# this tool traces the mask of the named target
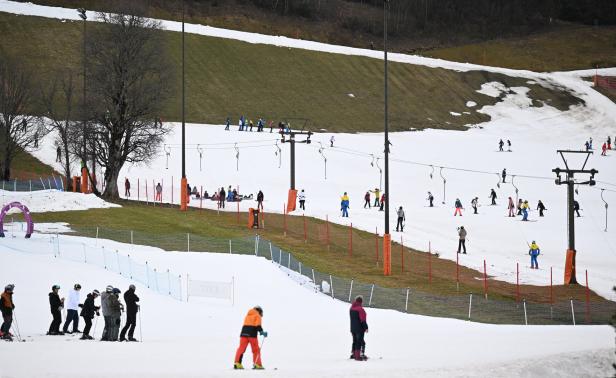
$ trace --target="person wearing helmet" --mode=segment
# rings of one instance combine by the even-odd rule
[[[87,297],[83,305],[79,305],[82,306],[81,315],[84,319],[85,325],[81,339],[82,340],[93,340],[93,337],[89,335],[91,328],[94,315],[99,316],[99,307],[94,305],[95,300],[100,294],[98,290],[95,290],[91,293],[87,294]]]
[[[364,334],[368,332],[367,317],[366,313],[363,307],[363,296],[357,296],[350,309],[350,329],[353,337],[352,352],[351,358],[352,358],[358,361],[363,361],[367,359],[365,355],[365,347]]]
[[[540,253],[540,249],[539,247],[534,240],[533,240],[529,248],[529,254],[531,257],[531,269],[539,269],[538,267],[538,263],[537,258]]]
[[[111,295],[109,297],[108,307],[109,307],[111,319],[111,325],[108,331],[108,341],[117,341],[119,333],[121,321],[121,317],[123,309],[124,309],[122,304],[119,299],[119,295],[121,292],[118,288],[114,288]]]
[[[120,341],[126,341],[126,334],[128,330],[128,341],[137,341],[134,337],[134,332],[136,325],[136,319],[137,313],[139,309],[138,301],[139,303],[139,297],[135,293],[136,287],[132,283],[124,294],[124,298],[126,306],[126,322],[120,334]]]
[[[249,310],[244,320],[244,321],[240,336],[240,344],[236,352],[234,365],[234,369],[243,369],[242,360],[243,355],[249,343],[250,344],[253,357],[253,369],[263,369],[259,344],[258,342],[257,335],[260,334],[266,338],[268,334],[263,329],[261,325],[262,321],[263,311],[260,306],[256,306]]]
[[[52,290],[49,294],[49,300],[50,308],[53,319],[50,325],[47,335],[65,335],[59,329],[61,322],[61,312],[64,306],[64,298],[60,298],[59,294],[60,286],[58,285],[53,285]]]
[[[63,328],[63,333],[82,333],[78,328],[79,319],[79,315],[78,310],[80,306],[80,295],[81,285],[77,283],[74,286],[73,290],[69,291],[69,294],[67,306],[67,312],[65,322]],[[68,330],[68,328],[72,321],[73,325],[72,332]]]
[[[0,329],[0,338],[7,340],[12,341],[12,336],[9,332],[12,324],[13,316],[13,311],[15,307],[12,297],[13,296],[14,286],[13,284],[7,284],[3,292],[0,296],[0,310],[2,314],[3,320],[2,325]]]
[[[104,327],[101,339],[101,341],[109,341],[109,330],[111,326],[112,321],[111,312],[109,308],[109,299],[112,294],[113,290],[113,286],[108,285],[105,291],[101,295],[101,308],[104,319]]]

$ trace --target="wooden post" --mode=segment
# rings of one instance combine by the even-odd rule
[[[326,242],[328,250],[330,249],[330,243],[329,226],[328,215],[326,215]]]
[[[148,195],[148,189],[147,180],[145,180],[146,190],[145,192],[146,196],[146,204],[150,203],[149,202]]]
[[[431,255],[432,255],[430,251],[429,252],[428,260],[429,278],[429,284],[433,283],[432,282],[432,278],[431,263]]]
[[[459,253],[456,253],[456,285],[458,292],[459,290]]]
[[[553,304],[553,280],[552,267],[550,267],[550,304]]]
[[[240,222],[240,216],[239,201],[237,202],[236,219],[236,223],[239,224]]]
[[[171,204],[175,203],[174,202],[173,200],[174,194],[174,178],[172,175],[171,184]]]

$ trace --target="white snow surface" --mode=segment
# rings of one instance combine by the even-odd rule
[[[236,279],[235,305],[219,300],[198,299],[181,302],[153,292],[142,285],[136,284],[142,306],[135,337],[142,337],[143,343],[111,343],[78,340],[76,336],[43,336],[51,319],[47,297],[51,284],[59,284],[61,297],[78,281],[82,286],[82,295],[110,284],[124,291],[132,281],[96,266],[54,258],[42,250],[50,247],[48,236],[35,233],[30,241],[20,236],[4,240],[0,261],[3,281],[15,283],[16,318],[25,343],[0,343],[0,377],[169,377],[219,377],[236,376],[232,364],[244,315],[249,308],[258,304],[264,308],[263,328],[270,333],[262,351],[263,363],[267,370],[258,374],[273,377],[399,377],[418,376],[427,377],[606,376],[610,374],[613,357],[613,330],[608,326],[501,326],[411,315],[389,310],[367,309],[370,331],[366,335],[367,353],[373,359],[360,363],[348,359],[351,340],[348,322],[348,305],[296,283],[272,262],[254,256],[201,253],[164,252],[155,248],[125,245],[109,241],[67,236],[62,236],[62,248],[81,248],[81,243],[117,248],[137,259],[146,259],[160,267],[169,266],[202,280],[227,281],[233,275]],[[103,323],[99,318],[94,335],[100,339]],[[250,367],[251,353],[246,351],[244,365]],[[256,376],[255,372],[240,373]]]
[[[107,202],[92,194],[84,194],[80,193],[66,192],[51,189],[46,190],[27,192],[16,192],[0,190],[0,206],[12,202],[20,202],[27,207],[32,212],[53,212],[75,210],[85,210],[93,208],[103,208],[120,207],[120,205]],[[9,214],[21,212],[16,208],[9,210]],[[52,150],[54,143],[50,143]]]

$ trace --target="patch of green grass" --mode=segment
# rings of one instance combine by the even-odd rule
[[[34,179],[38,180],[41,177],[48,177],[52,175],[57,176],[62,176],[50,166],[42,162],[30,154],[22,150],[18,150],[13,160],[11,168],[11,179],[24,180]]]
[[[545,72],[590,69],[597,67],[611,67],[616,66],[616,27],[612,26],[592,27],[570,27],[562,27],[555,31],[546,32],[521,38],[511,38],[428,51],[423,55],[447,60],[485,65]]]
[[[306,118],[310,120],[308,127],[316,131],[322,129],[339,132],[382,131],[383,121],[383,62],[375,59],[248,43],[227,39],[188,35],[186,39],[186,83],[187,117],[189,122],[223,123],[228,115],[236,122],[242,113],[255,121],[259,116],[274,121],[292,118]],[[489,121],[489,116],[476,112],[481,106],[494,104],[498,100],[476,92],[486,81],[499,81],[510,86],[522,85],[532,88],[530,94],[539,105],[542,100],[562,110],[581,101],[562,89],[544,87],[539,84],[529,85],[526,80],[480,71],[462,72],[397,63],[390,63],[389,107],[390,128],[397,131],[428,128],[465,129],[465,125]],[[59,68],[74,68],[78,73],[81,59],[82,24],[77,22],[12,15],[0,13],[0,47],[26,59],[36,70],[43,84],[50,79],[50,73]],[[181,70],[181,34],[173,32],[164,33],[179,79]],[[176,95],[165,106],[162,116],[165,121],[180,120],[181,97]],[[465,105],[468,100],[480,105],[471,110]],[[90,23],[88,28],[103,27],[99,24]],[[175,93],[179,93],[180,83],[175,82]],[[451,111],[459,113],[469,112],[460,116],[450,115]]]

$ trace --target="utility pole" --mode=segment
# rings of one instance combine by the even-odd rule
[[[384,166],[385,174],[385,210],[385,231],[383,239],[384,273],[385,277],[391,275],[391,236],[389,232],[389,205],[390,201],[389,184],[389,155],[388,120],[388,53],[387,48],[388,22],[389,0],[384,0],[383,4],[384,22],[384,158],[385,162]]]
[[[552,170],[557,176],[555,183],[558,185],[567,185],[567,203],[568,237],[568,247],[566,257],[564,284],[577,284],[576,275],[576,269],[575,228],[574,205],[574,185],[585,185],[594,186],[596,183],[593,176],[599,172],[595,169],[585,170],[585,166],[592,151],[582,151],[558,150],[557,153],[559,153],[565,165],[565,169],[557,168]],[[565,156],[567,153],[572,156],[576,154],[587,154],[581,169],[571,169]],[[575,182],[574,177],[575,173],[582,174],[590,174],[589,180],[584,182]],[[566,174],[565,180],[562,179],[561,174]]]
[[[310,138],[313,133],[311,131],[297,130],[295,131],[288,128],[280,131],[282,138],[281,143],[290,143],[290,186],[286,211],[289,212],[294,211],[296,207],[296,203],[297,191],[295,185],[295,143],[303,143],[310,144],[311,142]],[[305,137],[306,139],[300,141],[296,139],[296,136]]]
[[[82,119],[83,147],[81,163],[81,179],[80,184],[82,193],[88,193],[88,180],[87,157],[87,150],[86,143],[87,145],[86,128],[87,121],[86,89],[86,29],[87,19],[86,10],[83,8],[79,8],[78,13],[83,22],[83,55],[82,59],[83,67],[83,87],[82,110]]]
[[[187,209],[188,199],[187,180],[185,168],[185,25],[185,1],[182,0],[182,117],[181,140],[181,153],[182,173],[180,193],[180,211],[186,211]]]

